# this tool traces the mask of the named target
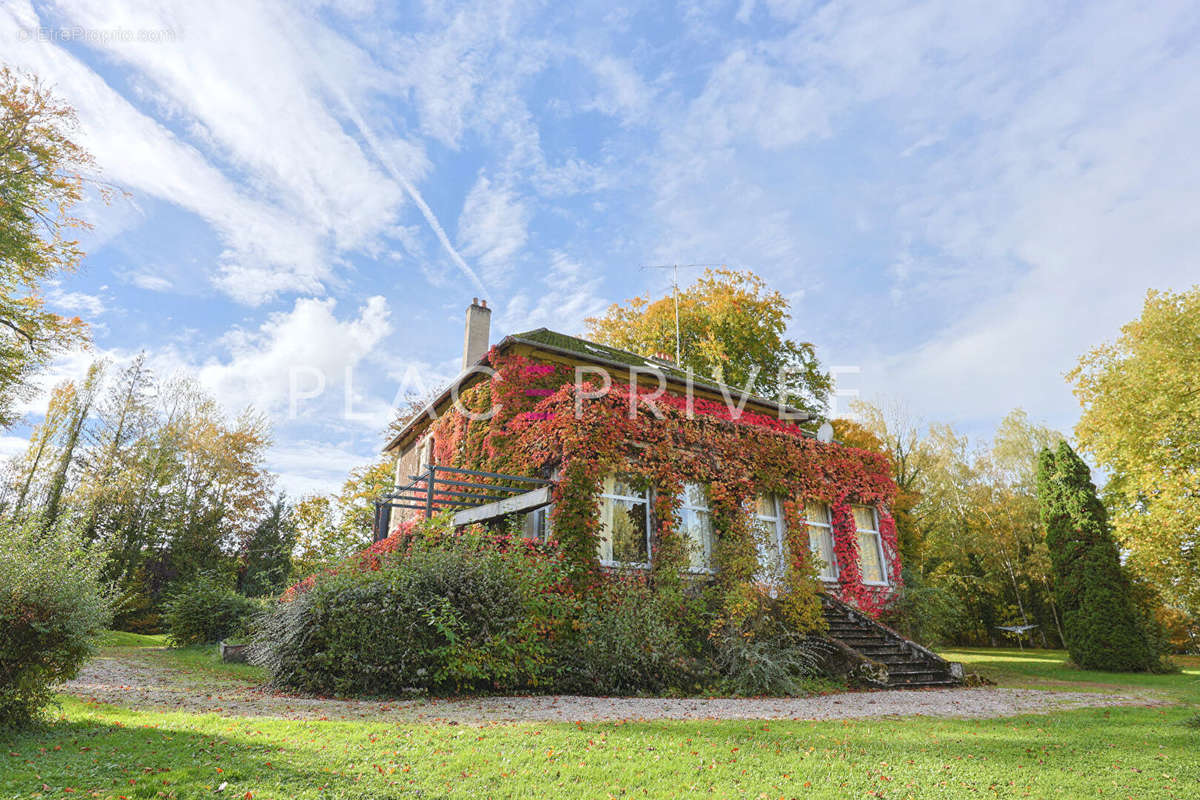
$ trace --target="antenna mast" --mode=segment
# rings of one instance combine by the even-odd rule
[[[681,265],[677,264],[653,265],[642,265],[640,269],[672,269],[672,282],[675,324],[675,362],[677,366],[682,366],[681,351],[681,339],[679,315],[678,286],[678,268],[701,268],[724,267],[724,264],[687,264]]]

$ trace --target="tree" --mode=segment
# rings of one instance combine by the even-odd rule
[[[43,524],[47,530],[54,525],[57,519],[62,495],[67,483],[68,476],[74,463],[81,434],[86,424],[103,375],[104,367],[101,362],[95,362],[90,366],[86,377],[76,395],[71,418],[67,426],[58,465],[51,479],[43,514]]]
[[[817,414],[824,413],[833,380],[822,368],[811,343],[796,343],[785,336],[791,312],[786,298],[754,273],[709,269],[695,284],[679,291],[680,366],[735,387],[746,388],[760,396],[783,399],[790,404]],[[632,298],[624,306],[613,304],[603,316],[586,320],[591,339],[648,357],[675,352],[675,303],[671,296],[653,300],[649,296]]]
[[[898,491],[891,510],[896,525],[899,549],[904,564],[916,566],[922,560],[923,538],[916,514],[921,497],[920,484],[924,478],[929,458],[928,449],[919,434],[918,427],[899,403],[890,403],[886,408],[861,401],[853,401],[852,410],[858,417],[858,421],[842,420],[835,421],[835,437],[847,444],[879,451],[887,456]]]
[[[1118,339],[1088,352],[1068,376],[1083,407],[1076,431],[1080,444],[1110,475],[1105,492],[1119,540],[1128,550],[1130,567],[1157,588],[1166,601],[1200,619],[1200,457],[1200,285],[1180,293],[1149,291],[1140,318],[1124,326]]]
[[[297,505],[295,514],[298,537],[296,562],[299,572],[309,574],[322,567],[333,565],[371,544],[373,536],[374,500],[393,488],[395,460],[389,456],[374,463],[353,469],[337,495],[315,495],[304,498]]]
[[[0,430],[11,425],[16,419],[15,403],[33,393],[29,378],[59,353],[84,340],[86,331],[79,318],[67,318],[47,310],[40,289],[45,282],[76,267],[83,254],[76,240],[68,237],[72,229],[88,228],[87,223],[71,215],[71,209],[82,199],[86,173],[94,168],[92,157],[71,139],[77,123],[72,108],[59,102],[37,79],[6,68],[0,69]]]
[[[243,563],[237,589],[246,596],[273,596],[285,589],[292,570],[292,551],[296,543],[297,533],[293,510],[282,492],[272,504],[247,541],[242,555]]]
[[[1118,550],[1109,530],[1105,508],[1098,497],[1087,466],[1064,440],[1055,449],[1047,448],[1040,453],[1036,481],[1041,517],[1045,526],[1055,582],[1055,592],[1062,611],[1066,645],[1073,661],[1082,668],[1115,671],[1144,671],[1155,667],[1159,660],[1146,626],[1133,601],[1129,581],[1121,567]]]

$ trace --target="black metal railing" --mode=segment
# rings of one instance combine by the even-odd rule
[[[375,501],[374,540],[379,541],[387,536],[387,521],[393,508],[416,510],[426,519],[445,509],[459,509],[476,507],[551,485],[551,480],[436,465],[429,465],[417,475],[410,475],[410,483],[384,495]]]

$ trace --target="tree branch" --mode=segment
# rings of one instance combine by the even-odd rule
[[[36,341],[33,335],[23,329],[14,323],[0,316],[0,323],[24,337],[28,342],[31,348],[36,345]]]

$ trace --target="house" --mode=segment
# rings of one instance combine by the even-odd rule
[[[377,538],[413,517],[451,509],[455,523],[521,518],[526,537],[555,537],[580,572],[678,570],[699,580],[739,580],[784,596],[818,586],[832,635],[904,684],[929,685],[956,681],[945,661],[873,621],[899,588],[901,569],[895,527],[887,507],[897,492],[882,454],[841,445],[811,432],[816,421],[805,412],[683,370],[665,358],[649,358],[543,328],[509,335],[490,347],[490,308],[478,299],[467,309],[462,369],[458,377],[399,430],[384,449],[397,456],[396,488],[377,505]]]

